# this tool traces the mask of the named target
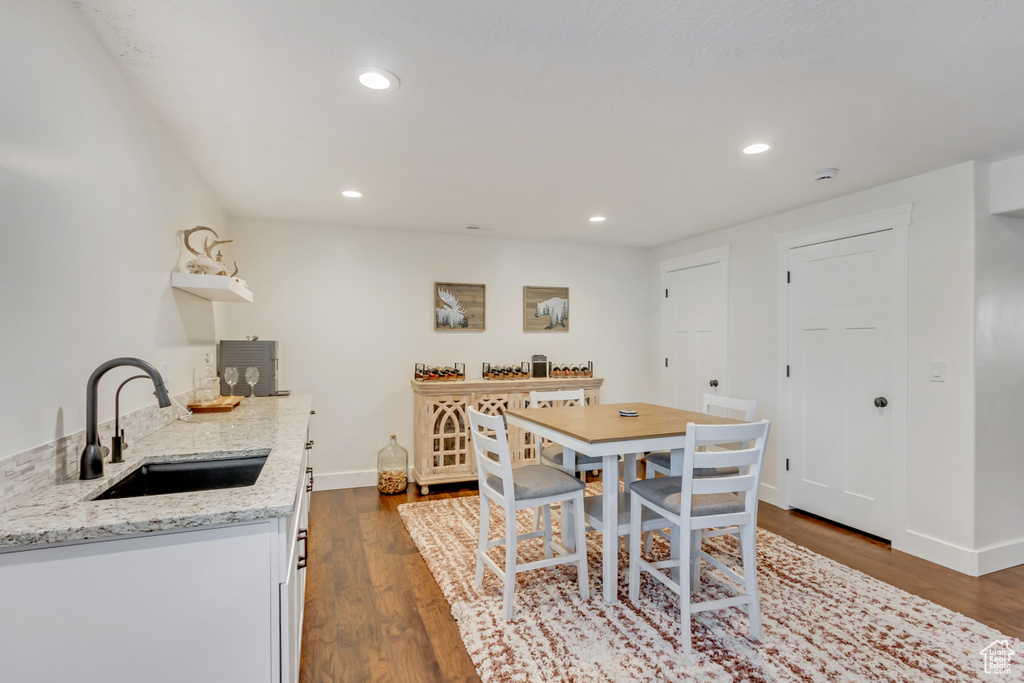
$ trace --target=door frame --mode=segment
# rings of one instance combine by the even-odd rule
[[[725,386],[729,387],[728,329],[729,273],[729,261],[731,250],[731,244],[659,261],[660,276],[659,283],[660,316],[659,314],[661,360],[659,360],[659,390],[661,403],[668,405],[669,392],[668,379],[670,373],[666,373],[662,360],[669,357],[668,310],[666,303],[667,296],[662,293],[667,289],[669,275],[675,272],[717,263],[721,263],[724,271],[724,297],[726,305],[721,313],[720,324],[723,331],[723,356],[725,360]]]
[[[893,441],[900,451],[892,457],[891,484],[891,537],[894,547],[907,528],[908,407],[909,305],[909,228],[912,223],[913,203],[890,208],[781,234],[775,236],[778,262],[777,335],[778,372],[777,377],[777,427],[773,425],[780,453],[776,463],[779,488],[763,498],[785,509],[791,509],[789,475],[786,466],[792,435],[790,428],[789,402],[790,396],[787,368],[789,360],[789,294],[787,284],[790,249],[887,230],[893,233],[894,262],[896,266],[892,282],[894,297],[890,357],[893,363],[892,371],[895,376],[890,404],[893,408],[893,427],[896,431]]]

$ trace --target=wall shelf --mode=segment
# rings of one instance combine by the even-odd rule
[[[171,273],[171,287],[183,290],[200,297],[213,301],[238,302],[253,303],[253,292],[229,276],[223,275],[212,275],[185,273]]]

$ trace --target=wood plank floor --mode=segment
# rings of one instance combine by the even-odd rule
[[[309,556],[300,682],[305,683],[459,681],[479,681],[445,600],[400,519],[396,509],[400,503],[477,494],[474,486],[450,485],[431,488],[433,493],[423,497],[413,485],[405,495],[380,496],[375,488],[367,488],[314,492],[311,498]],[[760,504],[759,525],[826,556],[900,588],[964,614],[1016,638],[1024,638],[1024,565],[975,579],[895,550],[879,541],[801,513]]]

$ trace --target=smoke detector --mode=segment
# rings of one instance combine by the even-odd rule
[[[816,172],[813,177],[815,181],[822,181],[835,179],[838,173],[838,169],[832,168],[826,168]]]

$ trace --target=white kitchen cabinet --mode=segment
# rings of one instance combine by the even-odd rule
[[[91,542],[40,546],[0,555],[0,678],[21,683],[56,681],[146,683],[229,683],[293,683],[297,680],[306,571],[298,567],[306,545],[299,530],[308,529],[308,459],[304,454],[296,491],[296,509],[290,516],[165,533],[150,533]]]

